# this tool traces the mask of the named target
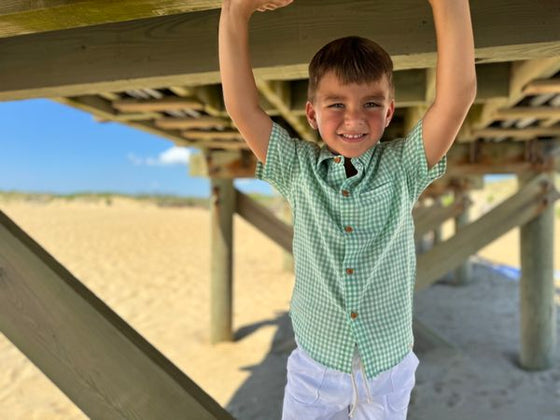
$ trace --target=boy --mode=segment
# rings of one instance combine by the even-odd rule
[[[288,359],[288,377],[283,406],[283,419],[405,419],[419,361],[413,352],[412,310],[415,270],[412,207],[422,191],[446,170],[445,154],[454,140],[475,97],[474,47],[468,0],[430,0],[435,22],[438,50],[435,101],[405,139],[378,143],[394,112],[391,58],[373,41],[354,36],[330,42],[316,54],[309,66],[310,77],[306,116],[311,127],[318,131],[325,144],[323,148],[288,136],[287,132],[273,122],[260,107],[249,59],[248,24],[252,13],[287,6],[292,0],[224,0],[220,19],[219,56],[225,104],[229,114],[258,159],[257,177],[269,181],[290,202],[294,216],[294,250],[296,279],[290,310],[297,346]]]

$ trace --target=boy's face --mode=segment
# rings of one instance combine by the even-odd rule
[[[390,93],[390,88],[386,76],[375,82],[356,84],[357,83],[342,84],[333,72],[327,72],[319,82],[313,102],[307,102],[306,107],[307,119],[312,127],[319,130],[320,135],[330,151],[348,158],[358,157],[377,144],[394,113],[394,102]]]

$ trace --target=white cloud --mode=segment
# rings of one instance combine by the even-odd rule
[[[145,158],[139,157],[132,153],[127,154],[127,159],[135,165],[160,166],[183,165],[188,165],[191,154],[191,151],[187,148],[174,146],[162,152],[156,157],[149,157]]]

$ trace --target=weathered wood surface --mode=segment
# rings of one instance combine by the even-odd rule
[[[437,206],[425,207],[413,213],[415,226],[415,239],[419,240],[421,236],[430,231],[435,229],[447,220],[457,216],[464,212],[471,204],[469,200],[461,196],[454,201],[451,205],[443,207],[444,206]]]
[[[216,27],[220,10],[208,10],[199,12],[20,36],[0,39],[0,100],[73,95],[124,90],[128,88],[174,86],[219,83]],[[257,78],[281,80],[307,78],[307,63],[314,52],[326,42],[337,37],[353,34],[375,38],[393,56],[396,69],[426,68],[435,66],[435,37],[430,8],[427,2],[408,0],[373,2],[369,0],[301,0],[284,9],[255,15],[251,26],[252,60]],[[476,36],[476,54],[478,62],[497,62],[560,55],[560,16],[558,2],[554,0],[540,2],[538,7],[524,0],[493,0],[472,3],[473,22]]]
[[[236,189],[236,212],[255,227],[288,252],[292,253],[292,248],[293,228],[289,225],[281,220],[270,210]]]
[[[87,416],[93,419],[234,419],[228,413],[81,283],[67,270],[9,219],[4,213],[0,212],[0,330],[10,340],[66,394]]]
[[[539,370],[551,367],[554,362],[556,350],[556,312],[554,272],[554,228],[555,218],[554,205],[549,205],[539,216],[522,226],[520,231],[521,269],[521,278],[519,286],[520,296],[520,330],[521,334],[520,359],[520,365],[524,368],[530,370]],[[554,173],[542,175],[547,177],[550,183],[554,184]],[[527,176],[518,177],[520,184],[527,183]]]
[[[417,261],[417,267],[416,290],[425,288],[450,271],[456,268],[467,258],[483,247],[515,227],[520,226],[533,219],[549,207],[560,197],[559,193],[549,181],[546,175],[541,175],[536,177],[511,197],[480,218],[469,225],[464,227],[455,235],[449,239],[437,245],[428,252],[420,256]]]
[[[0,2],[0,38],[49,31],[60,30],[78,27],[125,21],[219,8],[221,7],[221,0],[83,0],[29,0],[25,1],[13,0]]]
[[[223,341],[233,341],[233,335],[233,231],[233,217],[236,206],[236,195],[232,179],[219,179],[213,178],[211,185],[210,215],[211,219],[211,308],[210,331],[211,343],[217,343]]]
[[[455,269],[455,273],[453,281],[455,285],[466,285],[470,281],[472,273],[472,267],[467,256],[467,258]],[[461,229],[469,225],[470,219],[470,212],[469,206],[465,206],[462,212],[456,215],[454,222],[455,230],[455,234],[460,233]],[[454,193],[456,201],[463,201],[467,202],[470,201],[467,191],[456,190]]]

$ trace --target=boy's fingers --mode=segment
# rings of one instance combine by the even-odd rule
[[[273,0],[269,2],[264,4],[258,8],[257,7],[257,11],[263,12],[266,11],[271,11],[281,7],[287,6],[289,4],[293,2],[293,0]]]

